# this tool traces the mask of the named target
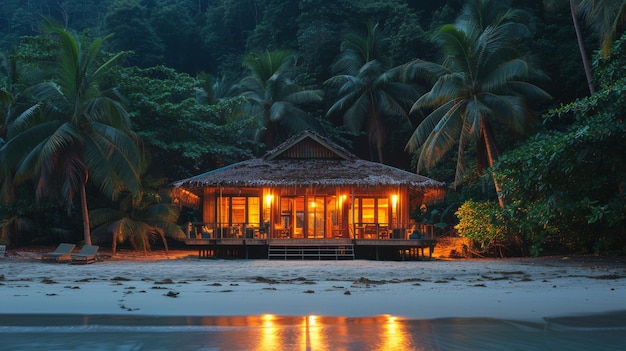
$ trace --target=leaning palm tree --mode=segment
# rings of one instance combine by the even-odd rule
[[[166,251],[168,251],[166,236],[178,240],[183,239],[185,235],[177,224],[180,209],[172,203],[167,195],[152,191],[148,191],[137,196],[130,194],[120,201],[118,208],[103,208],[90,211],[90,216],[93,220],[94,228],[93,234],[95,239],[101,239],[112,234],[112,252],[116,253],[117,243],[128,241],[135,250],[146,252],[150,250],[151,243],[157,239],[161,240]]]
[[[264,139],[266,148],[272,148],[279,134],[284,131],[288,134],[313,127],[314,122],[308,114],[301,109],[301,105],[322,101],[322,91],[306,89],[296,83],[293,79],[294,67],[296,59],[295,55],[289,51],[283,50],[269,52],[248,54],[245,58],[243,64],[250,71],[250,75],[242,79],[238,87],[247,102],[245,107],[248,115],[254,117],[257,121],[257,129],[255,137],[258,140]]]
[[[87,202],[87,186],[90,182],[112,199],[123,190],[129,189],[136,194],[140,190],[139,165],[143,164],[142,153],[135,136],[130,129],[130,118],[114,91],[102,91],[100,81],[112,65],[121,57],[119,53],[106,60],[100,60],[100,48],[106,38],[95,39],[84,52],[78,38],[64,29],[47,24],[43,26],[45,32],[58,40],[60,50],[57,64],[53,71],[52,80],[41,83],[31,89],[38,102],[15,119],[7,130],[7,141],[0,151],[1,162],[13,168],[16,182],[31,178],[36,186],[36,198],[59,193],[70,210],[75,196],[79,196],[83,222],[84,244],[91,244],[90,226]]]
[[[612,44],[618,35],[618,30],[623,29],[626,22],[626,0],[578,0],[581,2],[580,6],[580,10],[593,30],[600,36],[602,54],[606,59],[611,51]]]
[[[377,157],[379,162],[383,162],[383,148],[386,138],[385,117],[399,116],[408,118],[407,110],[418,94],[410,85],[394,80],[395,73],[391,68],[391,61],[385,53],[388,40],[378,29],[378,25],[369,24],[366,36],[354,34],[347,35],[341,46],[342,52],[332,69],[339,74],[327,79],[326,84],[339,87],[339,99],[328,109],[327,116],[331,116],[337,114],[343,116],[345,126],[352,131],[361,131],[366,128],[370,145],[376,148]]]
[[[626,23],[626,0],[543,0],[544,6],[549,9],[553,9],[567,4],[571,14],[581,56],[590,93],[595,93],[595,88],[593,80],[591,67],[582,38],[582,34],[578,20],[579,15],[585,17],[587,23],[595,32],[599,36],[601,41],[600,45],[602,54],[606,58],[610,54],[612,44],[618,33],[618,29],[623,29],[624,23]]]
[[[407,144],[406,149],[411,152],[419,151],[417,170],[431,168],[458,144],[455,184],[461,182],[464,176],[464,149],[470,141],[476,141],[479,165],[483,168],[491,167],[498,156],[493,130],[493,123],[499,123],[518,132],[524,132],[534,119],[535,113],[529,106],[528,101],[539,101],[551,98],[546,92],[529,82],[532,78],[542,78],[543,74],[531,62],[528,58],[520,54],[511,35],[519,36],[519,30],[512,31],[501,23],[487,26],[465,25],[461,29],[454,25],[446,25],[439,30],[436,36],[442,47],[446,58],[442,65],[418,60],[405,65],[407,77],[420,77],[432,82],[432,88],[415,102],[411,111],[424,110],[429,112],[417,127]],[[504,205],[499,186],[494,178],[494,183],[501,207]]]
[[[579,7],[582,0],[543,0],[544,6],[549,9],[554,9],[567,4],[571,15],[579,49],[590,94],[595,94],[595,86],[593,80],[591,67],[584,44],[583,38],[578,19]]]

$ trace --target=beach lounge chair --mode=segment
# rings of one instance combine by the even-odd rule
[[[66,243],[60,243],[54,251],[52,252],[42,254],[41,258],[43,261],[52,262],[52,261],[57,262],[67,262],[71,261],[71,253],[75,246],[74,244]]]
[[[95,245],[84,245],[78,253],[71,255],[71,264],[87,264],[95,262],[97,259],[97,252],[99,247]]]

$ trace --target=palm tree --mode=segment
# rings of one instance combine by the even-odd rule
[[[8,127],[16,116],[17,104],[19,96],[16,86],[18,79],[18,72],[16,63],[4,54],[0,54],[0,66],[5,79],[5,86],[0,91],[0,149],[5,144],[6,140]],[[0,167],[0,204],[6,204],[11,203],[15,197],[15,193],[12,170],[5,165]],[[8,215],[3,218],[0,224],[0,241],[7,243],[14,230],[15,216]]]
[[[93,234],[95,238],[101,238],[107,235],[112,235],[112,252],[116,252],[117,244],[127,240],[135,250],[147,252],[150,248],[151,242],[158,238],[162,240],[165,250],[168,251],[166,237],[177,239],[182,239],[186,236],[176,223],[179,217],[179,208],[172,204],[167,195],[161,194],[156,191],[149,191],[136,196],[129,193],[119,204],[119,209],[105,208],[90,211],[90,216],[93,220],[94,228]]]
[[[611,51],[611,47],[617,35],[620,28],[623,30],[623,26],[626,21],[626,0],[580,0],[580,9],[589,24],[600,37],[601,43],[602,54],[605,58],[609,56]]]
[[[87,184],[92,183],[109,197],[114,198],[123,190],[129,189],[136,194],[140,189],[139,167],[142,163],[142,154],[136,138],[130,129],[130,118],[114,91],[102,91],[99,83],[107,71],[119,58],[121,54],[114,55],[109,59],[101,60],[99,54],[101,46],[106,38],[95,39],[84,52],[78,38],[64,29],[45,23],[44,28],[46,33],[58,39],[60,50],[58,61],[54,71],[52,80],[38,84],[31,89],[39,102],[18,116],[11,124],[7,132],[7,141],[0,151],[1,162],[15,170],[15,181],[32,179],[36,187],[36,198],[60,192],[69,210],[72,206],[75,195],[79,195],[83,224],[84,244],[91,244],[90,226],[87,202]]]
[[[217,104],[233,96],[234,85],[225,75],[217,78],[208,73],[202,72],[197,74],[199,86],[196,90],[196,99],[199,103],[211,105]]]
[[[250,71],[250,75],[242,79],[238,87],[247,101],[246,110],[249,116],[253,116],[257,121],[257,130],[255,138],[259,140],[264,138],[267,149],[273,147],[280,132],[284,131],[290,133],[313,127],[313,122],[310,116],[299,107],[302,105],[321,101],[323,96],[321,90],[312,90],[306,89],[295,83],[292,77],[296,58],[290,51],[279,50],[270,52],[248,54],[245,58],[243,64]]]
[[[582,34],[578,20],[578,10],[581,0],[544,0],[543,3],[546,8],[551,9],[564,5],[566,3],[568,4],[574,27],[578,45],[581,57],[590,94],[595,94],[595,88],[593,80],[591,66],[584,45]]]
[[[477,143],[478,162],[480,169],[491,167],[498,156],[493,130],[493,123],[499,123],[519,132],[525,131],[534,118],[534,114],[527,101],[541,101],[549,98],[548,94],[528,81],[533,78],[540,78],[544,75],[520,52],[514,38],[519,35],[519,28],[513,29],[500,19],[497,23],[485,25],[445,25],[436,34],[446,56],[442,65],[418,60],[405,65],[407,77],[421,77],[433,82],[432,88],[415,102],[410,112],[423,110],[431,111],[416,128],[406,147],[411,153],[419,150],[418,171],[431,168],[458,144],[455,184],[461,182],[464,175],[464,149],[471,140]],[[500,187],[494,179],[500,205],[505,206],[500,194]]]
[[[354,34],[347,35],[341,46],[342,53],[333,67],[334,71],[340,73],[327,80],[326,84],[339,87],[339,99],[328,109],[327,116],[338,114],[342,115],[347,128],[353,131],[360,131],[366,128],[370,145],[376,148],[379,162],[383,163],[383,148],[387,134],[384,117],[399,116],[408,118],[407,110],[418,94],[411,86],[394,80],[395,73],[391,68],[391,61],[385,53],[389,39],[384,36],[378,29],[378,25],[369,24],[365,36]]]

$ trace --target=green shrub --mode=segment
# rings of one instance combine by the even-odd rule
[[[507,230],[502,212],[497,202],[476,202],[470,199],[461,205],[455,214],[459,219],[459,224],[454,227],[460,236],[470,239],[472,246],[470,250],[473,254],[481,256],[498,254],[496,255],[503,256],[503,252],[507,247]]]

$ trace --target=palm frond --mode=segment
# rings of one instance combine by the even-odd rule
[[[422,120],[409,139],[404,149],[412,153],[416,151],[426,143],[431,135],[442,120],[452,114],[457,114],[464,106],[464,102],[461,100],[451,100],[433,111]]]
[[[354,90],[340,97],[328,110],[326,114],[328,117],[336,115],[343,115],[346,110],[362,97],[362,95],[359,90]]]
[[[270,121],[275,122],[282,120],[286,115],[288,113],[289,107],[288,108],[289,103],[283,101],[279,101],[272,104],[269,110],[269,117]]]
[[[301,90],[292,93],[286,96],[285,95],[285,100],[293,104],[297,105],[310,103],[317,102],[321,102],[323,99],[323,94],[322,90]]]
[[[420,149],[420,154],[418,159],[417,168],[418,172],[423,169],[428,170],[435,166],[457,143],[464,124],[463,118],[461,116],[462,109],[462,104],[459,104],[458,108],[450,110],[443,117],[428,136],[424,143]]]
[[[37,102],[36,104],[28,108],[14,119],[12,123],[8,125],[7,132],[7,138],[10,139],[40,122],[39,120],[40,116],[36,115],[41,111],[42,104]]]
[[[361,131],[367,119],[368,112],[371,107],[371,103],[365,94],[360,94],[351,105],[347,106],[348,107],[345,111],[343,117],[344,123],[348,128],[349,130],[356,131]]]
[[[527,131],[529,127],[533,124],[535,116],[527,110],[527,105],[522,97],[513,95],[506,95],[486,94],[480,97],[490,109],[489,117],[493,120],[496,120],[509,127],[516,132],[522,134]]]
[[[140,174],[144,161],[137,147],[135,140],[125,133],[106,125],[98,123],[92,123],[90,126],[93,133],[87,134],[87,138],[84,146],[84,155],[85,161],[90,171],[90,175],[100,186],[101,191],[109,197],[114,198],[124,189],[130,189],[134,194],[141,190]]]
[[[91,225],[95,228],[104,225],[108,225],[123,218],[125,214],[124,212],[119,210],[108,208],[100,208],[98,209],[90,210],[89,213]]]
[[[368,88],[368,81],[364,80],[357,76],[350,76],[346,82],[340,88],[338,92],[340,96],[347,95],[351,95],[349,94],[355,93],[359,95],[363,94]]]
[[[104,123],[122,131],[127,132],[131,131],[131,122],[129,114],[120,102],[105,96],[98,96],[92,99],[89,99],[85,105],[85,112],[84,117],[87,122],[99,122]]]
[[[324,82],[325,85],[338,86],[340,86],[344,84],[349,80],[355,77],[348,75],[335,75]]]
[[[377,91],[378,99],[379,102],[378,107],[379,112],[383,115],[390,116],[398,116],[409,119],[407,109],[412,100],[412,94],[407,96],[406,94],[411,94],[404,91],[403,87],[397,87],[397,89],[390,85],[387,85],[384,90]]]
[[[470,141],[479,133],[480,125],[475,125],[480,123],[480,118],[476,116],[466,116],[463,120],[459,136],[456,159],[455,177],[454,186],[461,184],[465,177],[465,150]],[[465,112],[468,112],[467,107]]]
[[[349,51],[343,51],[339,58],[333,64],[331,68],[332,72],[338,72],[350,75],[356,75],[361,66],[365,63],[361,53],[358,51],[347,50]]]
[[[6,106],[8,106],[14,101],[14,97],[13,96],[6,88],[2,87],[1,89],[0,87],[0,104],[2,104]]]
[[[414,81],[422,81],[427,84],[434,84],[439,77],[452,72],[442,65],[417,59],[398,67],[400,79],[405,82]]]
[[[472,44],[466,33],[451,25],[444,25],[435,35],[436,39],[440,42],[444,50],[446,57],[443,65],[454,72],[464,72],[472,80],[474,79],[476,72],[475,73],[476,64],[472,61],[475,56],[472,52]]]
[[[552,100],[552,96],[548,93],[542,89],[528,82],[522,81],[508,81],[507,84],[507,90],[516,95],[525,97],[527,101],[535,103],[541,103]]]
[[[469,87],[466,86],[461,74],[448,74],[439,78],[430,91],[423,95],[415,102],[411,108],[410,113],[412,113],[417,110],[425,108],[436,108],[458,98],[467,97]]]
[[[289,66],[293,65],[295,56],[291,51],[285,50],[279,50],[275,51],[268,51],[261,53],[252,53],[247,55],[244,59],[243,65],[250,70],[254,77],[264,84],[266,82],[276,73],[286,70]]]
[[[168,203],[156,203],[148,206],[143,209],[140,214],[141,219],[153,225],[169,222],[170,223],[176,223],[180,214],[180,211],[178,207]]]

